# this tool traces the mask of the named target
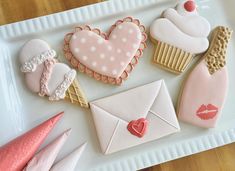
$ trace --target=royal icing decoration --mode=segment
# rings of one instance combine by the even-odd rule
[[[22,64],[21,69],[22,72],[34,72],[36,69],[38,65],[42,64],[45,60],[54,58],[56,56],[56,52],[54,50],[50,49],[40,54],[33,57],[29,60]]]
[[[210,43],[210,47],[204,56],[201,61],[193,70],[186,81],[182,93],[179,105],[178,115],[179,119],[192,124],[202,127],[208,128],[215,127],[219,117],[221,115],[223,107],[225,101],[228,88],[228,83],[229,79],[226,64],[226,51],[228,46],[228,42],[231,37],[232,30],[223,26],[219,26],[213,31],[212,35],[212,39]]]
[[[92,29],[88,26],[75,28],[75,32],[67,34],[65,37],[65,41],[64,50],[66,58],[70,61],[73,66],[81,71],[86,73],[98,80],[101,80],[107,83],[115,84],[119,84],[125,79],[126,79],[133,68],[137,63],[139,58],[142,54],[143,49],[146,47],[145,41],[147,37],[145,33],[145,28],[138,20],[128,17],[122,20],[118,20],[111,28],[108,34],[104,33],[97,29]]]
[[[185,51],[194,54],[198,54],[206,51],[209,45],[207,37],[210,32],[210,25],[208,21],[197,13],[195,3],[194,1],[189,0],[178,4],[175,9],[171,8],[168,9],[163,12],[163,18],[158,19],[153,22],[150,28],[150,32],[151,36],[154,40],[164,42],[171,45],[184,50]]]
[[[218,112],[218,108],[215,106],[211,104],[205,105],[203,103],[203,106],[202,104],[196,112],[196,114],[200,119],[204,120],[213,119],[216,115]]]
[[[56,60],[54,59],[47,60],[49,59],[45,60],[44,65],[44,67],[42,75],[40,81],[40,89],[39,96],[44,96],[49,93],[48,86],[48,82],[50,78],[54,64],[56,63]]]
[[[54,92],[49,98],[49,100],[57,100],[64,99],[66,90],[67,90],[72,83],[75,78],[76,74],[76,71],[74,70],[70,70],[69,72],[65,74],[64,79],[64,81],[58,86]]]
[[[147,130],[148,121],[144,118],[141,118],[137,120],[134,120],[130,122],[129,123],[127,127],[128,131],[132,134],[140,138],[144,136]]]
[[[231,38],[232,33],[230,29],[226,28],[220,27],[219,31],[217,32],[218,34],[213,40],[212,42],[214,45],[213,49],[209,51],[211,53],[207,53],[207,56],[205,60],[207,64],[208,69],[210,74],[212,75],[217,71],[224,67],[226,64],[226,48],[230,38]]]

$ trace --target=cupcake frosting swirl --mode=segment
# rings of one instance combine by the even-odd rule
[[[191,0],[178,4],[175,9],[171,8],[168,9],[163,12],[163,18],[158,19],[154,21],[150,28],[150,33],[152,38],[169,44],[182,49],[186,51],[194,54],[198,54],[203,52],[207,50],[209,43],[207,37],[210,31],[210,26],[209,22],[198,14],[194,1]]]

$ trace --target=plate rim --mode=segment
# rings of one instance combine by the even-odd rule
[[[117,1],[111,1],[98,3],[69,10],[61,12],[39,17],[17,22],[4,25],[0,26],[0,38],[9,39],[21,36],[52,29],[65,25],[69,25],[76,24],[78,21],[82,23],[88,20],[93,20],[106,15],[123,12],[127,10],[131,10],[140,7],[149,6],[156,3],[159,3],[159,0],[119,0]],[[116,171],[125,170],[125,171],[141,169],[162,163],[179,158],[197,153],[214,148],[235,142],[235,128],[230,129],[214,133],[213,134],[209,133],[203,136],[194,138],[189,140],[177,143],[172,146],[165,147],[160,149],[154,149],[150,152],[151,151],[144,152],[135,156],[130,157],[116,161],[100,165],[99,167],[88,169],[93,171],[112,170]]]

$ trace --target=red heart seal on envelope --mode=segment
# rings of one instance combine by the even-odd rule
[[[129,123],[127,127],[128,131],[132,134],[140,138],[143,137],[146,132],[147,128],[148,121],[145,118],[141,118],[137,120],[134,120],[130,122]]]
[[[121,84],[123,80],[127,78],[129,74],[137,63],[139,58],[142,54],[143,49],[146,47],[145,41],[147,37],[145,33],[145,29],[143,25],[140,25],[139,20],[128,17],[122,20],[118,20],[111,28],[108,34],[102,32],[98,29],[92,29],[88,26],[80,27],[75,27],[75,32],[67,34],[65,37],[65,42],[64,49],[65,55],[72,65],[80,71],[86,73],[91,76],[106,83],[117,84]]]

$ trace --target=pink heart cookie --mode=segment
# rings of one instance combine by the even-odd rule
[[[122,20],[118,20],[111,28],[108,34],[102,32],[98,29],[92,29],[88,26],[80,27],[76,27],[74,33],[68,33],[65,37],[64,48],[64,52],[66,57],[72,65],[80,71],[85,73],[98,80],[100,80],[106,83],[115,84],[120,84],[127,78],[129,74],[137,63],[143,52],[143,50],[146,46],[145,42],[147,38],[145,31],[145,27],[140,24],[139,20],[128,17]]]

